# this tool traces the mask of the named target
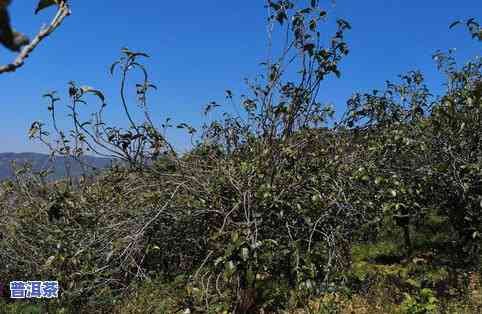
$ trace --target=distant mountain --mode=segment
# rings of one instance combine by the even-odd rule
[[[16,163],[17,167],[28,163],[32,165],[32,169],[37,172],[42,170],[51,169],[52,173],[48,179],[54,180],[66,177],[67,173],[66,162],[70,163],[70,174],[75,177],[84,173],[80,162],[71,158],[59,157],[55,157],[52,161],[49,155],[37,153],[0,153],[0,181],[13,177],[12,162]],[[91,167],[86,167],[87,172],[92,172],[92,167],[99,169],[105,168],[111,165],[112,160],[107,158],[102,158],[90,156],[81,157],[83,162]]]

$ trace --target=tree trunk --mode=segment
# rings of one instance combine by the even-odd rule
[[[409,226],[408,224],[405,224],[402,226],[404,234],[404,239],[405,245],[407,252],[407,256],[411,255],[412,251],[412,242],[411,242]]]

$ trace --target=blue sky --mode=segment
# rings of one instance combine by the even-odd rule
[[[26,134],[32,120],[48,121],[45,101],[41,96],[47,91],[58,90],[62,99],[66,99],[67,84],[70,80],[104,90],[110,110],[109,118],[122,124],[117,93],[118,78],[109,76],[108,67],[119,55],[120,48],[125,47],[146,52],[152,57],[147,61],[152,81],[159,87],[150,100],[155,120],[160,122],[169,116],[176,122],[190,122],[197,126],[203,121],[202,106],[211,100],[224,101],[224,90],[242,91],[244,78],[252,78],[260,69],[258,65],[266,55],[266,13],[263,0],[148,1],[90,0],[71,0],[73,13],[57,31],[37,48],[24,66],[15,73],[0,75],[0,133],[2,137],[0,152],[45,151],[43,146],[29,141]],[[480,43],[470,39],[465,29],[459,28],[449,31],[447,26],[455,20],[474,17],[481,21],[482,2],[475,0],[443,1],[427,0],[383,1],[379,0],[363,1],[336,0],[323,2],[333,20],[340,17],[349,21],[353,27],[346,38],[352,52],[341,65],[342,79],[331,78],[322,86],[321,99],[334,104],[337,111],[342,112],[347,99],[355,92],[382,88],[385,80],[395,80],[398,74],[417,69],[422,70],[433,90],[441,90],[441,80],[430,55],[438,49],[457,48],[459,60],[467,61],[469,57],[480,55]],[[48,22],[54,13],[53,9],[44,10],[38,16],[32,15],[37,0],[14,0],[11,9],[12,22],[18,30],[33,36],[41,25]],[[181,149],[187,147],[188,137],[174,130],[171,135],[172,142]],[[6,63],[15,57],[0,46],[0,63]]]

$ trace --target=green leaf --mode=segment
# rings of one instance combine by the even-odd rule
[[[276,16],[275,19],[282,25],[283,23],[288,17],[284,11],[280,11]]]
[[[454,21],[456,22],[451,23],[449,27],[449,29],[451,29],[462,22],[458,21]]]
[[[310,21],[309,26],[309,27],[311,31],[315,31],[317,27],[317,21],[314,19]]]
[[[35,122],[31,125],[28,135],[30,139],[34,138],[38,132],[39,131],[38,122]]]
[[[278,10],[281,8],[281,5],[277,4],[278,3],[271,2],[270,5],[270,7],[277,11]]]
[[[406,284],[407,283],[412,286],[415,287],[420,288],[421,285],[420,284],[418,281],[410,278],[406,280]]]
[[[249,257],[249,250],[246,248],[242,248],[241,253],[241,258],[245,261],[247,261]]]
[[[64,0],[40,0],[35,11],[35,15],[36,14],[42,10],[53,5],[59,5]]]
[[[110,74],[113,75],[115,70],[116,66],[120,64],[120,61],[117,61],[113,63],[110,68]]]
[[[104,101],[105,103],[105,98],[102,92],[98,90],[88,86],[83,86],[85,87],[81,87],[80,89],[82,93],[91,93],[95,95],[101,99],[103,103]]]
[[[44,265],[45,268],[47,268],[51,266],[55,259],[55,256],[50,256],[46,261]]]
[[[128,58],[135,58],[139,56],[145,57],[149,57],[149,55],[143,52],[139,52],[131,51],[127,48],[122,48],[121,51],[122,53],[126,54]]]

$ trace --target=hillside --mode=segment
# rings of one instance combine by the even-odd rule
[[[60,157],[56,157],[52,160],[49,155],[45,154],[27,152],[23,153],[13,153],[9,152],[7,153],[0,153],[0,180],[4,180],[12,177],[13,175],[12,163],[14,162],[18,167],[30,163],[34,172],[38,172],[44,170],[51,169],[53,173],[48,177],[53,180],[65,177],[67,173],[66,166],[66,161],[70,161],[71,175],[74,176],[78,176],[83,173],[83,170],[80,162],[72,158]],[[105,168],[111,164],[111,160],[106,158],[102,158],[90,156],[84,156],[85,163],[91,167],[99,169],[100,168]]]

